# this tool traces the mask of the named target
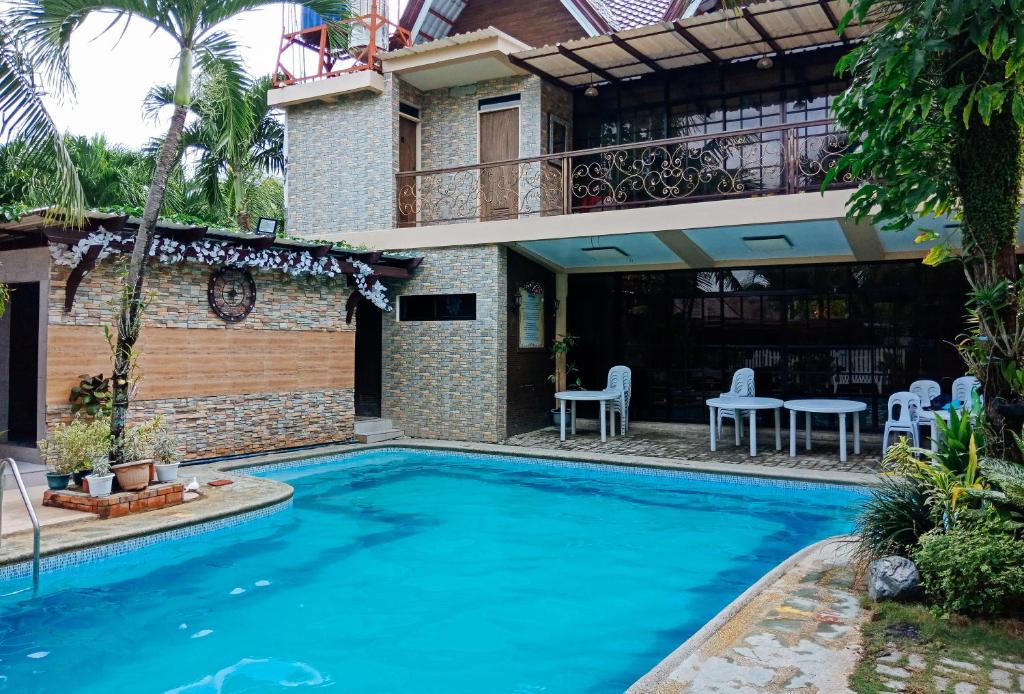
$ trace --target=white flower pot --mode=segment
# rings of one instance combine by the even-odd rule
[[[105,497],[110,495],[113,481],[115,476],[113,473],[104,476],[88,475],[89,489],[90,496],[95,497]]]
[[[160,482],[170,482],[176,480],[178,476],[178,468],[180,464],[178,461],[173,463],[159,463],[155,464],[157,479]]]

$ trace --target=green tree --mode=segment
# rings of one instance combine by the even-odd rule
[[[1014,247],[1021,202],[1021,127],[1024,122],[1024,4],[1006,0],[854,0],[841,25],[873,18],[884,23],[840,62],[839,69],[851,75],[851,86],[836,100],[835,117],[860,142],[828,180],[844,170],[868,180],[851,197],[848,213],[855,218],[871,217],[887,231],[911,227],[921,215],[948,215],[959,221],[963,244],[959,256],[971,288],[967,308],[974,327],[962,350],[970,368],[984,381],[989,422],[999,427],[1001,421],[995,407],[997,397],[1011,394],[1000,367],[1005,362],[1024,365],[1024,322],[1020,321],[1021,293]],[[951,248],[942,244],[930,253],[925,262],[940,263],[954,256]]]
[[[240,229],[250,230],[252,217],[279,214],[283,206],[283,188],[273,176],[284,174],[284,127],[266,102],[273,78],[267,76],[254,80],[247,77],[213,72],[199,80],[193,92],[191,109],[197,117],[185,127],[181,140],[183,151],[196,155],[195,176],[205,191],[210,209],[224,211]],[[146,110],[152,115],[171,103],[174,91],[169,85],[152,89],[146,100]]]
[[[235,40],[224,28],[225,22],[247,11],[275,4],[270,0],[51,0],[23,0],[10,11],[16,32],[23,41],[22,53],[31,57],[33,63],[54,67],[67,76],[71,35],[91,15],[106,15],[112,18],[107,32],[122,22],[141,21],[172,39],[178,47],[177,67],[170,124],[159,151],[127,272],[118,320],[113,363],[113,402],[111,420],[112,456],[120,463],[129,402],[130,381],[145,303],[143,293],[145,263],[152,235],[166,192],[168,181],[180,157],[180,142],[190,101],[194,72],[241,76],[243,72]],[[347,3],[338,0],[303,0],[300,4],[324,16],[347,17]],[[244,117],[239,111],[227,114],[229,120]]]

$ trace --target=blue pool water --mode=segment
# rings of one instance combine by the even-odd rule
[[[849,530],[862,493],[854,489],[761,483],[699,475],[646,475],[620,469],[596,470],[469,456],[396,450],[367,453],[330,463],[266,473],[296,488],[292,508],[242,526],[158,544],[133,553],[43,575],[41,595],[0,597],[0,689],[15,692],[256,692],[326,688],[341,692],[516,692],[621,692],[773,566],[810,542]],[[4,593],[27,582],[21,579],[0,586]]]

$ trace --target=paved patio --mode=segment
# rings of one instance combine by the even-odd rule
[[[782,435],[783,451],[774,450],[774,428],[765,427],[758,430],[758,456],[750,459],[747,439],[736,448],[731,426],[726,425],[717,452],[710,452],[708,425],[634,422],[627,436],[609,437],[605,444],[600,441],[597,420],[578,419],[576,436],[560,442],[558,428],[553,426],[510,437],[504,441],[505,445],[533,448],[684,460],[694,462],[724,463],[833,472],[876,473],[880,468],[881,438],[876,434],[862,434],[862,454],[853,455],[852,436],[848,440],[848,459],[844,464],[839,461],[838,437],[836,432],[821,430],[813,431],[812,451],[803,451],[803,430],[799,428],[797,457],[790,459],[788,451],[789,440],[788,428],[784,427]]]

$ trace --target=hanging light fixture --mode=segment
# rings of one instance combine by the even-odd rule
[[[772,68],[774,64],[773,60],[769,55],[764,55],[757,61],[756,65],[757,69],[762,70],[767,70]]]
[[[587,97],[596,97],[599,93],[596,87],[593,82],[593,75],[591,75],[591,82],[585,90],[583,94]]]

